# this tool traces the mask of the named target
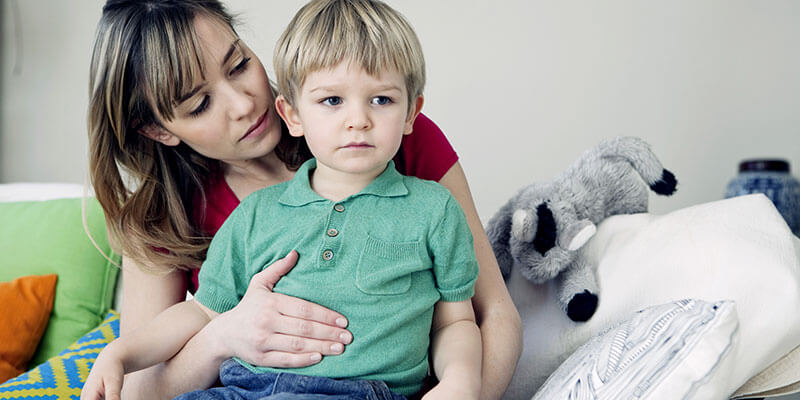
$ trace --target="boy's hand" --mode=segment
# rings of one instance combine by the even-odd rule
[[[121,360],[110,352],[107,346],[99,355],[91,370],[83,387],[80,398],[82,400],[120,400],[120,395],[124,374],[124,368]]]
[[[422,400],[446,400],[453,399],[476,400],[479,398],[479,391],[471,390],[473,385],[467,382],[458,382],[454,380],[445,380],[440,382],[422,397]]]

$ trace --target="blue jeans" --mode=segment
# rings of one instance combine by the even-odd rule
[[[222,399],[227,400],[330,400],[405,400],[405,397],[391,392],[384,382],[378,381],[356,380],[339,380],[322,377],[307,376],[288,373],[254,373],[234,360],[226,360],[220,368],[220,380],[224,387],[217,387],[205,390],[186,393],[175,398],[177,400],[195,399],[200,400]]]

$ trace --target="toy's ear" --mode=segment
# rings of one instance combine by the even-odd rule
[[[536,215],[529,209],[517,209],[512,216],[511,233],[512,237],[522,242],[528,243],[533,240],[536,229]]]
[[[553,212],[546,201],[539,204],[536,208],[536,220],[537,220],[534,237],[532,242],[533,248],[543,256],[551,249],[555,247],[558,234],[558,227]]]
[[[596,232],[596,226],[589,219],[583,219],[568,226],[558,240],[559,246],[570,251],[575,251],[582,247]]]

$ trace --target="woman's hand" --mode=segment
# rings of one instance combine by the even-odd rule
[[[297,261],[298,255],[294,250],[285,257],[277,261],[264,270],[253,276],[245,295],[238,305],[231,310],[222,314],[211,322],[206,328],[216,330],[216,337],[229,349],[230,353],[254,365],[267,367],[294,368],[312,365],[319,362],[323,356],[341,354],[344,350],[344,346],[352,341],[352,334],[345,329],[348,323],[345,317],[324,307],[296,298],[271,291],[280,278],[291,270]]]
[[[80,400],[119,400],[123,381],[124,371],[122,361],[113,351],[113,345],[110,344],[99,354],[91,369],[80,395]]]

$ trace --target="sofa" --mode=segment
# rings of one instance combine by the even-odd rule
[[[642,214],[612,217],[602,223],[585,250],[597,264],[601,299],[595,315],[586,323],[571,322],[556,303],[554,288],[549,284],[534,285],[513,272],[507,284],[524,321],[524,351],[505,399],[620,398],[664,399],[677,398],[711,399],[767,397],[800,391],[800,312],[800,239],[792,235],[767,198],[756,195],[695,206],[663,215]],[[0,302],[0,326],[16,326],[11,336],[23,338],[13,346],[0,332],[0,363],[9,358],[20,375],[0,384],[0,399],[76,398],[98,352],[119,334],[119,316],[114,310],[120,259],[108,243],[102,211],[83,185],[51,183],[0,184],[0,301],[4,291],[16,293],[9,303]]]
[[[100,350],[119,333],[118,315],[112,309],[119,271],[120,257],[113,253],[108,241],[102,212],[97,201],[84,191],[83,185],[55,183],[0,184],[0,265],[0,385],[0,399],[77,399],[91,364]]]

